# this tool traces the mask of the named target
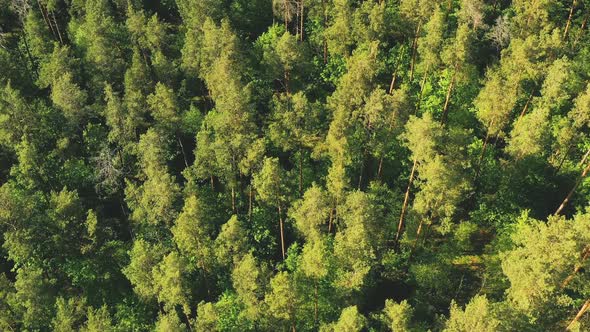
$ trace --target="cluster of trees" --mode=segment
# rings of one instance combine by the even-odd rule
[[[474,331],[590,331],[590,179],[590,49],[589,0],[0,0],[0,331]]]

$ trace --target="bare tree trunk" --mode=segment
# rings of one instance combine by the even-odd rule
[[[300,146],[299,153],[299,191],[301,197],[303,194],[303,151],[301,147]]]
[[[248,216],[250,222],[252,218],[253,200],[253,190],[252,185],[250,185],[249,192],[249,201]]]
[[[232,185],[231,192],[231,199],[232,209],[233,213],[236,213],[235,191],[235,187],[236,186]]]
[[[564,34],[563,37],[564,41],[567,38],[573,15],[574,10],[577,3],[577,0],[573,0],[570,9],[569,14],[565,28]]]
[[[565,288],[582,268],[582,265],[579,265],[575,266],[574,271],[562,282],[561,289]],[[588,247],[585,247],[582,253],[581,262],[585,262],[590,256],[590,246],[586,246]]]
[[[448,88],[442,114],[441,121],[442,124],[445,124],[447,119],[449,106],[451,95],[455,84],[456,78],[456,68],[453,74],[453,76]]]
[[[418,23],[414,38],[412,45],[412,57],[410,67],[410,81],[412,81],[414,77],[415,65],[416,59],[417,47],[419,35],[421,28],[421,19]]]
[[[288,5],[287,0],[285,0],[283,1],[284,7],[284,13],[285,29],[287,33],[288,31]]]
[[[62,45],[64,44],[61,32],[60,31],[59,26],[57,20],[53,11],[51,11],[51,12],[53,19],[58,35],[60,42]]]
[[[578,165],[578,166],[582,166],[586,161],[590,155],[590,148],[583,157],[579,164]]]
[[[560,170],[563,165],[567,159],[567,157],[569,154],[569,153],[574,146],[573,142],[570,142],[566,151],[561,159],[561,160],[558,166],[555,171],[555,174],[557,174]],[[578,165],[581,166],[582,162]]]
[[[332,229],[334,214],[334,208],[331,208],[330,211],[329,221],[328,228],[328,233],[331,233]]]
[[[580,31],[575,40],[573,44],[573,47],[575,47],[579,41],[579,40],[584,33],[584,29],[586,28],[588,20],[589,20],[590,16],[590,10],[587,15],[585,17],[581,25]]]
[[[314,279],[315,286],[314,293],[314,298],[315,296],[314,303],[314,323],[317,324],[318,324],[318,281]]]
[[[404,224],[404,219],[409,200],[409,197],[414,178],[415,172],[417,165],[417,158],[414,158],[413,166],[411,172],[410,176],[409,181],[405,195],[400,217],[397,230],[396,236],[394,242],[394,248],[397,248],[398,243],[402,233]]]
[[[323,26],[324,30],[323,43],[323,56],[324,64],[327,64],[328,53],[328,49],[327,40],[325,36],[325,30],[327,26],[327,19],[326,4],[326,0],[322,0],[323,10]]]
[[[183,144],[179,136],[177,136],[177,140],[181,148],[181,150],[183,157],[185,165],[186,169],[187,168],[189,167],[185,151]]]
[[[588,163],[588,164],[585,168],[582,173],[578,178],[574,186],[568,194],[562,203],[556,211],[555,214],[556,215],[560,214],[568,203],[573,195],[577,188],[590,170],[590,163]]]
[[[523,109],[519,117],[519,119],[522,119],[526,113],[530,104],[531,101],[533,97],[533,92],[531,92]]]
[[[476,172],[475,179],[477,179],[481,170],[481,165],[483,161],[488,143],[490,138],[490,134],[489,129],[488,131],[485,138],[481,153],[478,161],[477,168]],[[488,126],[488,128],[493,124],[494,120],[493,119],[490,123],[490,126]]]
[[[51,31],[55,39],[57,36],[55,32],[47,14],[44,8],[40,2],[41,1],[37,0],[37,3],[43,18],[45,22]]]
[[[423,79],[421,83],[420,90],[417,107],[416,108],[416,113],[418,112],[420,108],[424,90],[428,75],[428,68],[427,70],[424,74],[424,75]]]
[[[300,41],[303,41],[304,39],[304,0],[301,0],[301,7],[300,24]]]
[[[279,202],[278,206],[279,222],[280,226],[280,230],[281,246],[282,255],[283,261],[285,258],[285,248],[284,233],[284,229],[282,215],[281,205]]]
[[[574,318],[568,325],[566,328],[566,331],[569,331],[574,325],[590,308],[590,300],[587,300]]]
[[[414,239],[408,260],[409,261],[411,260],[414,253],[417,247],[418,242],[421,234],[424,222],[424,218],[421,218],[416,234],[416,238]]]
[[[39,75],[38,70],[35,66],[34,63],[33,57],[30,51],[29,45],[28,43],[26,34],[23,32],[21,32],[26,51],[30,62],[31,68],[31,69],[35,71],[35,73],[37,76]]]
[[[382,173],[382,168],[384,160],[384,158],[385,157],[381,156],[379,162],[377,174],[377,178],[380,179],[381,179]]]

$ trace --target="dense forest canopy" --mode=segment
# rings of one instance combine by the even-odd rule
[[[278,331],[590,331],[590,119],[590,0],[0,0],[0,331]]]

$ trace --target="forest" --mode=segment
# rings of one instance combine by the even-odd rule
[[[590,149],[590,0],[0,0],[0,331],[169,332],[250,331],[393,332],[590,331]]]

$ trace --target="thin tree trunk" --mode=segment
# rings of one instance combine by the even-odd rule
[[[424,75],[423,79],[421,83],[419,96],[418,103],[416,109],[416,114],[417,114],[420,108],[424,90],[428,75],[428,67],[427,70]]]
[[[588,13],[585,17],[581,25],[580,31],[575,40],[573,44],[573,47],[575,47],[579,41],[579,40],[584,33],[584,29],[586,28],[588,20],[589,20],[590,16],[590,9]]]
[[[481,165],[483,161],[488,143],[489,142],[490,134],[489,129],[488,131],[485,138],[481,153],[478,161],[477,168],[476,172],[475,179],[477,179],[481,170]],[[490,126],[488,126],[488,128],[493,124],[494,120],[493,119],[490,123]]]
[[[328,49],[327,40],[325,36],[325,32],[327,25],[327,19],[326,4],[326,0],[322,0],[323,10],[323,27],[324,31],[323,38],[323,56],[324,64],[327,64],[328,53]]]
[[[574,318],[568,325],[566,328],[566,331],[570,330],[574,325],[590,308],[590,300],[587,300]]]
[[[285,29],[287,33],[288,31],[288,5],[287,0],[285,0],[283,1],[284,5],[284,13]]]
[[[394,70],[392,77],[391,84],[390,82],[389,94],[392,94],[395,87],[395,83],[396,83],[399,64],[401,61],[401,55],[402,53],[400,49],[400,54],[398,55]]]
[[[278,207],[279,220],[280,228],[281,247],[282,253],[282,257],[284,261],[285,258],[285,248],[284,233],[284,229],[282,215],[281,205],[279,202]]]
[[[60,42],[62,45],[64,44],[61,32],[60,31],[59,26],[57,20],[53,11],[51,11],[51,12],[53,19],[58,35]]]
[[[582,268],[582,265],[579,265],[575,267],[573,272],[562,282],[561,289],[565,288]],[[588,247],[585,247],[582,254],[581,261],[582,263],[586,261],[590,256],[590,246],[586,246]]]
[[[315,296],[314,303],[314,322],[317,326],[318,322],[318,281],[314,279],[315,286],[314,293],[314,298]]]
[[[453,76],[448,88],[442,114],[441,121],[442,124],[445,124],[447,119],[449,106],[450,101],[451,97],[452,91],[454,87],[456,79],[456,68],[453,74]]]
[[[398,243],[403,230],[404,224],[404,219],[409,200],[410,193],[414,178],[416,168],[418,162],[416,157],[414,160],[410,176],[409,181],[405,195],[400,217],[397,230],[396,235],[394,242],[394,248],[397,248]]]
[[[253,190],[252,185],[251,183],[249,190],[249,201],[248,216],[250,222],[252,218],[253,200]]]
[[[564,34],[563,37],[564,41],[567,38],[573,15],[574,10],[577,3],[577,0],[573,0],[570,9],[569,14],[565,28]]]
[[[333,221],[334,215],[334,208],[331,208],[330,211],[329,221],[328,228],[328,233],[331,233]]]
[[[523,109],[519,117],[519,119],[522,119],[526,113],[530,104],[531,101],[533,97],[533,92],[531,92]]]
[[[397,69],[396,69],[393,74],[392,77],[391,84],[390,82],[389,94],[393,94],[391,93],[393,92],[397,77]]]
[[[582,166],[586,161],[590,155],[590,148],[583,157],[579,164],[578,165],[578,166]]]
[[[415,68],[416,57],[418,40],[420,31],[421,29],[421,19],[418,23],[413,42],[412,47],[412,57],[410,67],[410,82],[413,81]]]
[[[179,136],[177,136],[177,140],[181,148],[181,150],[183,157],[186,168],[188,168],[189,167],[185,151],[184,146]]]
[[[299,153],[299,193],[301,197],[303,194],[303,151],[301,147],[300,146]]]
[[[190,323],[190,319],[187,313],[183,311],[184,315],[185,315],[187,326],[189,331],[192,331],[192,328]]]
[[[570,142],[566,151],[561,159],[561,160],[557,168],[556,169],[555,174],[557,174],[560,170],[563,165],[567,159],[567,157],[569,154],[574,145],[572,142]],[[581,166],[582,162],[578,165]]]
[[[303,41],[304,39],[304,0],[301,0],[301,7],[300,24],[300,41]]]
[[[37,3],[43,18],[45,22],[51,31],[55,39],[57,36],[50,21],[46,12],[41,4],[39,0],[37,0]]]
[[[379,162],[377,176],[378,179],[381,179],[382,173],[382,169],[384,158],[385,157],[381,156]]]
[[[232,185],[231,192],[231,199],[232,209],[233,213],[236,213],[235,194],[235,187],[236,186]]]
[[[556,211],[555,214],[556,215],[560,214],[568,203],[573,195],[577,188],[590,170],[590,163],[588,163],[588,164],[585,168],[582,173],[578,178],[574,186],[568,194],[562,203]]]
[[[39,75],[38,70],[35,66],[34,63],[33,57],[30,51],[30,49],[28,43],[26,34],[23,31],[22,33],[23,40],[25,47],[26,51],[29,58],[30,64],[32,69],[34,69],[35,73],[37,76]]]
[[[414,239],[408,260],[412,260],[411,259],[417,247],[417,244],[419,240],[422,230],[424,222],[424,218],[421,218],[416,234],[416,238]]]

